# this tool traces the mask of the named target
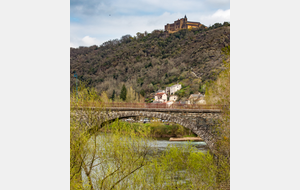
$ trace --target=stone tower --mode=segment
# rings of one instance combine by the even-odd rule
[[[185,29],[187,29],[188,28],[187,23],[187,19],[186,14],[183,20],[183,24],[184,22],[183,27]]]

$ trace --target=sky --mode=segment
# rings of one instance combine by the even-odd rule
[[[108,40],[119,39],[123,36],[128,34],[135,37],[137,32],[146,32],[150,33],[154,30],[158,29],[163,30],[165,25],[168,23],[172,23],[176,20],[182,18],[186,15],[189,22],[190,21],[199,22],[207,26],[213,25],[215,23],[230,22],[230,0],[148,0],[87,0],[70,0],[70,47],[100,45]]]

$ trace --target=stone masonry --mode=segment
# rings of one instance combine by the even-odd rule
[[[205,141],[208,147],[212,149],[214,145],[214,137],[212,129],[217,119],[221,117],[221,110],[208,110],[178,109],[170,109],[148,108],[106,108],[104,109],[92,108],[93,114],[97,115],[98,118],[106,122],[112,121],[118,119],[141,116],[150,118],[154,117],[155,118],[159,118],[163,120],[168,120],[175,123],[182,125],[184,127],[189,129],[196,134]],[[80,112],[84,115],[85,108],[78,108]]]

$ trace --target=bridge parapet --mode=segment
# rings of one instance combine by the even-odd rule
[[[151,108],[170,109],[188,109],[213,110],[220,110],[222,109],[222,105],[218,105],[200,104],[184,104],[176,103],[169,105],[165,103],[158,103],[156,104],[150,103],[106,103],[94,102],[90,102],[90,103],[79,104],[80,107],[100,107],[119,108]]]

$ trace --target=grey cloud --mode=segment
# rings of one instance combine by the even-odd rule
[[[212,2],[205,0],[163,0],[165,1],[157,0],[142,0],[138,1],[134,0],[91,0],[87,1],[83,0],[71,0],[71,5],[70,12],[71,10],[71,15],[87,17],[89,16],[110,15],[108,14],[117,15],[160,15],[166,12],[174,13],[179,12],[183,14],[187,14],[191,12],[200,11],[203,13],[206,13],[211,10],[210,6],[206,6],[209,4],[213,5],[222,4],[228,4],[227,0],[212,0]],[[223,9],[228,9],[227,7]]]
[[[111,1],[107,0],[87,0],[89,1],[83,0],[71,0],[70,3],[70,9],[71,15],[78,16],[89,16],[105,14],[111,12]]]
[[[212,8],[225,9],[229,9],[230,7],[230,0],[205,0],[205,2],[208,6]]]

